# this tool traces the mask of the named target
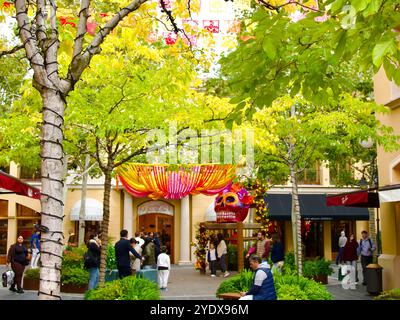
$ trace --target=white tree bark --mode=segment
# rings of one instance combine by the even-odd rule
[[[298,272],[301,276],[302,272],[302,249],[301,226],[301,219],[299,202],[298,187],[296,175],[296,171],[294,170],[294,166],[290,166],[290,173],[292,188],[292,210],[291,217],[292,221],[293,243],[294,253]]]
[[[63,211],[64,207],[63,196],[64,185],[63,138],[63,118],[65,107],[65,98],[69,92],[73,90],[75,84],[80,78],[83,72],[89,65],[93,56],[101,51],[100,46],[108,34],[130,13],[136,10],[148,0],[134,0],[115,14],[113,18],[103,26],[84,51],[83,46],[83,38],[86,33],[86,24],[90,7],[90,0],[81,0],[77,35],[74,42],[73,56],[66,79],[60,79],[58,72],[59,65],[57,60],[59,44],[56,13],[57,7],[54,0],[36,0],[36,6],[31,3],[31,8],[37,8],[32,20],[28,15],[27,0],[15,0],[16,16],[20,37],[33,72],[33,85],[41,94],[43,105],[43,117],[41,143],[41,155],[42,159],[41,172],[41,194],[41,216],[42,225],[48,228],[50,232],[42,232],[41,243],[41,261],[39,299],[60,299],[60,274],[62,261],[63,239]],[[50,15],[48,18],[46,4],[50,4]],[[109,197],[107,205],[105,202],[104,209],[109,211]],[[111,176],[108,180],[111,184]],[[108,220],[106,223],[108,232]]]
[[[90,155],[86,155],[84,168],[83,173],[82,181],[81,198],[79,217],[79,238],[78,242],[79,246],[83,245],[84,243],[85,229],[85,225],[86,203],[87,184],[88,176],[88,171],[90,163]]]

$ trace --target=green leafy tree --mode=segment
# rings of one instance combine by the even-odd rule
[[[385,112],[386,108],[372,102],[368,103],[343,93],[339,105],[334,98],[325,105],[316,107],[300,97],[284,97],[276,100],[271,107],[261,110],[254,115],[253,123],[258,137],[256,150],[258,162],[256,162],[259,178],[274,181],[285,181],[289,175],[292,188],[292,221],[295,257],[299,274],[302,274],[301,224],[298,185],[299,175],[318,161],[338,161],[338,159],[350,159],[356,162],[367,162],[369,153],[361,147],[360,141],[371,138],[378,144],[384,146],[386,150],[394,150],[399,147],[396,142],[398,137],[393,134],[391,128],[382,125],[374,118],[374,112]]]

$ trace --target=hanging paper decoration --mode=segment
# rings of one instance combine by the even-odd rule
[[[204,29],[208,30],[209,31],[212,33],[219,33],[219,20],[203,20],[203,25]]]
[[[246,189],[239,184],[235,184],[228,187],[218,194],[215,200],[215,207],[214,209],[217,215],[217,222],[235,222],[244,221],[248,213],[250,207],[254,200],[252,196],[248,193]]]
[[[235,174],[235,167],[232,165],[208,164],[201,164],[180,166],[176,169],[172,169],[169,165],[128,164],[127,164],[117,167],[116,171],[118,178],[127,191],[136,197],[149,197],[154,200],[161,198],[170,199],[180,199],[190,194],[194,195],[200,193],[208,195],[215,195],[231,185]]]
[[[170,33],[164,33],[164,39],[166,44],[169,45],[174,45],[176,42],[178,38],[177,34],[172,32],[168,32]]]
[[[95,22],[87,22],[86,27],[86,29],[87,33],[93,36],[95,35],[95,33],[97,25]]]

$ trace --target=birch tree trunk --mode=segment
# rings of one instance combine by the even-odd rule
[[[87,184],[88,176],[88,171],[90,163],[90,155],[86,155],[85,162],[85,164],[83,172],[82,183],[81,196],[81,200],[79,216],[79,235],[78,242],[79,246],[84,245],[85,227],[86,203]]]
[[[60,274],[62,261],[63,237],[63,196],[64,186],[63,182],[64,174],[64,170],[63,161],[64,157],[62,144],[63,138],[63,131],[62,131],[64,108],[64,103],[61,97],[55,92],[51,90],[45,90],[42,95],[43,103],[43,120],[41,146],[41,156],[42,160],[41,171],[41,224],[49,228],[50,232],[42,232],[41,239],[41,260],[39,298],[40,300],[49,299],[60,299]]]
[[[295,259],[299,275],[302,275],[302,250],[301,227],[301,219],[299,202],[298,187],[296,173],[294,165],[290,165],[290,173],[292,188],[292,211],[291,215],[292,221],[293,243]]]
[[[104,189],[103,206],[103,219],[101,225],[101,242],[102,244],[101,249],[100,272],[99,278],[99,282],[102,286],[105,282],[106,258],[107,253],[108,241],[109,218],[110,212],[110,204],[111,184],[111,180],[112,166],[108,165],[104,173],[105,175]]]

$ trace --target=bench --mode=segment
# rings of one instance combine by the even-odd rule
[[[233,293],[227,293],[219,294],[218,297],[224,300],[237,300],[241,298],[241,297],[240,293],[236,293],[232,292]]]

